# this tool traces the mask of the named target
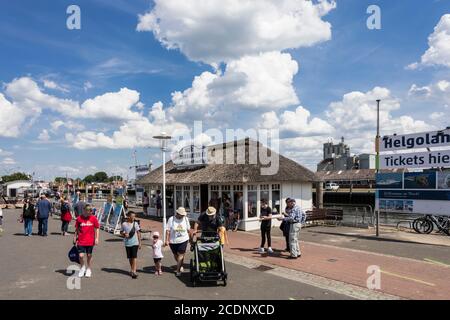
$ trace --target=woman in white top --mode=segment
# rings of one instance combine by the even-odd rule
[[[176,272],[176,276],[180,276],[183,269],[184,258],[187,247],[190,237],[190,225],[189,221],[187,217],[187,213],[184,207],[179,207],[176,211],[175,215],[169,218],[166,227],[166,239],[165,246],[169,245],[171,249],[177,264]]]

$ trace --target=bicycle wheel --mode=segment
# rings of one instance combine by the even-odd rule
[[[428,234],[432,232],[433,228],[433,223],[429,220],[426,218],[421,217],[423,218],[418,218],[413,221],[413,228],[417,233],[424,234]]]

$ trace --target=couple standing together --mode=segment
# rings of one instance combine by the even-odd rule
[[[306,215],[300,206],[296,205],[295,199],[287,198],[286,201],[286,208],[283,217],[276,218],[281,221],[280,229],[282,230],[286,240],[286,251],[290,252],[289,259],[296,259],[300,257],[301,253],[299,243],[299,234],[302,224],[304,224],[306,219]],[[264,253],[264,248],[267,237],[268,249],[268,253],[272,253],[273,251],[271,247],[271,235],[270,233],[271,229],[272,211],[266,200],[262,200],[261,214],[260,218],[261,224],[260,231],[261,229],[261,243],[259,251],[260,253]],[[276,214],[275,210],[273,214]]]

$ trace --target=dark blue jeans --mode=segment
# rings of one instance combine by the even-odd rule
[[[48,223],[48,218],[39,218],[38,221],[38,234],[41,235],[47,235]]]
[[[61,230],[63,233],[67,233],[68,232],[69,222],[65,221],[62,221]]]
[[[33,219],[27,218],[25,218],[24,221],[24,231],[25,235],[31,235],[32,233],[32,229]]]

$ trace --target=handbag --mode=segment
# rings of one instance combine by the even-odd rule
[[[74,245],[70,250],[68,254],[68,257],[71,262],[73,262],[80,263],[79,258],[79,252],[77,246]]]
[[[133,225],[132,228],[129,233],[128,238],[129,239],[131,239],[135,234],[135,230],[136,232],[135,227],[135,223],[137,222],[133,221]]]

